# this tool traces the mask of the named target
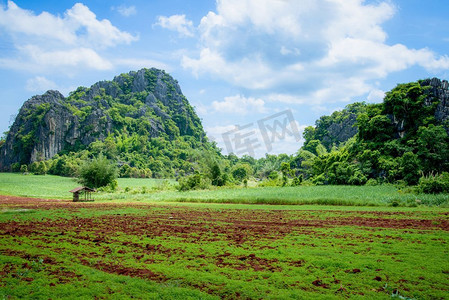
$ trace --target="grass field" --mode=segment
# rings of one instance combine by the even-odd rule
[[[358,298],[381,299],[449,299],[449,208],[443,207],[447,196],[423,196],[402,193],[393,186],[357,187],[238,188],[207,191],[178,192],[166,187],[176,183],[146,179],[119,179],[120,192],[111,194],[99,193],[95,202],[72,203],[68,191],[79,184],[68,178],[0,173],[0,223],[0,299],[67,299],[80,298],[129,299],[325,299]],[[401,205],[414,207],[392,207],[394,201]],[[421,205],[428,200],[429,207]]]
[[[180,205],[162,205],[135,203],[79,203],[10,198],[1,200],[0,227],[0,297],[44,299],[53,298],[95,297],[106,298],[227,299],[333,298],[362,297],[385,299],[395,296],[405,299],[446,299],[449,295],[449,210],[438,208],[364,208],[338,207],[323,209],[315,206],[300,206],[295,209],[271,209],[261,205],[247,206],[232,205],[228,208],[212,204]]]
[[[279,205],[304,205],[309,204],[348,206],[417,206],[421,205],[449,207],[449,194],[435,195],[419,195],[403,192],[392,185],[374,186],[314,186],[250,188],[222,188],[214,190],[202,190],[183,192],[178,192],[174,187],[177,181],[171,180],[118,178],[119,191],[112,193],[98,193],[94,196],[97,201],[127,202],[131,201],[148,202],[187,202],[222,203],[262,204]],[[68,191],[79,185],[74,179],[49,175],[43,176],[15,174],[9,173],[0,173],[0,194],[51,199],[69,199],[73,196]]]

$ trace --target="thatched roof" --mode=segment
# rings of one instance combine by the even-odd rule
[[[68,192],[74,193],[78,193],[82,191],[95,192],[96,192],[96,190],[88,187],[78,187]]]

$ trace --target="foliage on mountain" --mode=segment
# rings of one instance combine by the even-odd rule
[[[347,105],[344,110],[334,112],[329,116],[322,116],[315,122],[315,126],[310,126],[305,128],[303,136],[305,140],[303,148],[304,149],[316,154],[316,147],[320,144],[329,151],[332,147],[337,146],[346,141],[350,138],[357,134],[356,120],[358,115],[366,111],[367,104],[364,102],[357,102]]]
[[[447,82],[433,79],[404,84],[400,84],[391,91],[386,93],[383,103],[377,104],[357,104],[358,110],[355,125],[358,129],[358,134],[337,146],[329,149],[328,140],[316,133],[322,131],[322,121],[318,121],[316,127],[306,130],[304,134],[306,141],[304,145],[292,160],[297,171],[316,184],[342,184],[361,185],[372,179],[378,182],[388,182],[392,183],[400,181],[410,185],[417,185],[422,177],[449,171],[449,142],[447,120],[449,114],[442,114],[441,111],[449,111],[449,95]],[[338,121],[338,116],[347,113],[343,111],[338,114],[332,114],[331,119]],[[328,120],[329,118],[323,117],[319,120]]]
[[[177,81],[163,71],[152,68],[119,75],[111,81],[101,81],[88,88],[80,87],[65,97],[56,91],[49,91],[43,95],[34,97],[25,102],[0,148],[0,169],[18,171],[22,165],[31,165],[45,161],[46,173],[73,177],[84,160],[96,157],[101,153],[119,166],[119,175],[123,177],[174,177],[186,174],[193,174],[195,170],[206,169],[209,160],[197,159],[203,151],[217,160],[221,160],[219,151],[213,143],[208,142],[200,120],[193,108],[182,93]]]

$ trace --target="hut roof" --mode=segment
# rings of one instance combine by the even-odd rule
[[[75,193],[85,190],[84,191],[92,192],[96,192],[96,190],[88,187],[78,187],[68,192]]]

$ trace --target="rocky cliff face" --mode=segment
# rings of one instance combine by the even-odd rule
[[[421,86],[428,86],[431,88],[427,91],[428,99],[435,98],[439,101],[438,105],[435,111],[435,117],[438,122],[444,125],[449,135],[449,82],[446,80],[442,80],[435,78],[431,79],[428,79],[421,82]]]
[[[364,104],[359,104],[355,103],[349,105],[341,111],[335,112],[330,116],[323,116],[316,122],[314,138],[320,140],[323,145],[329,150],[334,145],[338,145],[357,134],[358,130],[356,124],[357,115],[364,111]],[[437,105],[434,114],[437,123],[444,126],[449,135],[449,84],[447,80],[442,80],[435,78],[420,81],[421,87],[428,87],[424,92],[425,97],[424,106],[432,106],[436,101]],[[404,137],[406,133],[405,124],[405,120],[393,115],[389,115],[395,130],[395,138],[400,138]]]
[[[190,135],[200,140],[205,135],[198,117],[184,96],[176,80],[163,71],[155,69],[143,69],[136,72],[131,72],[116,77],[111,81],[101,81],[88,88],[81,87],[71,93],[67,98],[57,91],[49,91],[42,95],[33,97],[24,103],[14,123],[11,127],[5,142],[0,149],[0,170],[8,170],[13,163],[27,164],[40,160],[45,160],[64,150],[68,151],[79,149],[97,140],[103,140],[110,134],[122,132],[147,134],[153,137],[163,137],[170,139],[180,135]]]
[[[328,134],[323,137],[322,143],[329,149],[331,148],[333,144],[338,145],[341,143],[346,141],[352,137],[357,133],[357,127],[355,126],[357,115],[356,113],[351,112],[347,114],[346,118],[342,119],[337,122],[330,124],[327,130]]]

